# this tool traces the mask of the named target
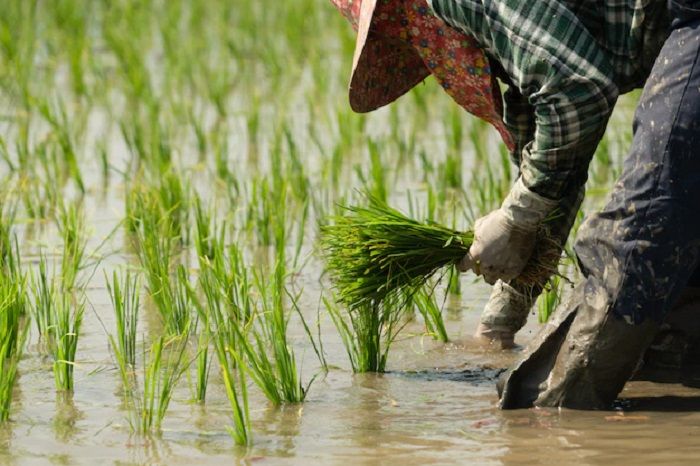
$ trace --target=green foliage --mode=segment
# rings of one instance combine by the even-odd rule
[[[345,215],[335,216],[330,223],[321,227],[322,236],[321,240],[327,265],[340,299],[351,308],[362,307],[370,310],[394,294],[399,294],[421,287],[438,269],[458,263],[468,251],[473,239],[472,232],[462,233],[432,222],[422,223],[408,217],[377,199],[369,197],[369,207],[344,207]]]
[[[547,322],[554,311],[561,302],[561,296],[564,280],[559,276],[555,276],[550,279],[541,295],[539,297],[537,302],[538,310],[538,316],[541,323]]]
[[[85,221],[81,210],[74,204],[61,206],[57,220],[58,226],[63,242],[63,250],[61,268],[61,285],[65,291],[70,291],[81,285],[77,281],[85,256],[85,252],[87,241],[87,233],[85,230]]]
[[[0,270],[0,423],[8,421],[13,397],[13,390],[17,377],[17,370],[22,354],[29,326],[25,318],[27,313],[26,286],[27,281],[24,276],[17,273],[8,273]]]
[[[54,295],[53,311],[50,315],[50,324],[48,328],[49,340],[49,351],[53,359],[53,368],[56,390],[72,391],[74,387],[74,371],[77,346],[81,328],[84,311],[85,303],[81,298],[74,299],[72,295],[65,292],[59,292]]]
[[[170,404],[174,390],[178,382],[188,367],[186,358],[187,340],[187,334],[168,339],[160,335],[151,345],[150,350],[146,352],[146,342],[143,343],[143,373],[142,382],[139,387],[135,372],[122,373],[125,402],[128,410],[130,427],[133,432],[143,435],[160,432],[163,420]]]
[[[128,271],[120,275],[114,270],[111,282],[105,275],[107,290],[110,296],[115,316],[116,326],[116,337],[110,335],[110,342],[120,368],[123,373],[134,369],[136,365],[136,341],[140,299],[140,281],[138,276]]]
[[[423,317],[427,331],[434,338],[447,343],[449,339],[443,318],[441,309],[436,302],[432,290],[427,290],[424,288],[413,294],[413,301],[419,311]]]
[[[353,372],[357,373],[372,372],[385,372],[389,351],[403,326],[408,310],[406,303],[406,297],[401,297],[393,294],[378,303],[365,303],[345,309],[341,308],[338,304],[324,297],[323,299],[326,309],[330,315],[341,338],[352,367]]]

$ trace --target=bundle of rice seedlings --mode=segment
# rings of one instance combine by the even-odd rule
[[[352,206],[341,207],[344,214],[332,217],[329,222],[321,227],[321,243],[326,262],[339,300],[352,309],[380,304],[392,295],[412,295],[411,290],[418,290],[440,269],[455,265],[467,254],[474,238],[472,231],[461,232],[430,221],[420,222],[410,218],[376,198],[368,196],[368,207]],[[543,285],[556,270],[561,249],[552,246],[552,241],[544,240],[537,245],[534,257],[538,257],[536,263],[530,264],[516,280],[527,286]]]
[[[339,299],[352,309],[382,302],[391,294],[404,290],[417,288],[423,284],[440,268],[457,263],[468,252],[473,240],[472,232],[461,233],[432,222],[421,223],[406,216],[376,198],[370,197],[368,207],[352,206],[342,207],[344,214],[333,217],[330,222],[321,227],[321,241],[327,265]]]

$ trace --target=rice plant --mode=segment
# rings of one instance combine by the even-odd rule
[[[285,308],[284,301],[286,292],[278,266],[272,283],[267,283],[260,273],[256,275],[256,288],[262,294],[255,317],[247,327],[235,329],[238,336],[238,344],[235,353],[244,365],[248,374],[269,400],[275,404],[302,402],[305,398],[309,385],[313,382],[313,378],[304,386],[301,381],[301,376],[294,353],[288,341],[287,332],[290,315]]]
[[[541,323],[547,322],[554,311],[561,302],[562,289],[564,280],[559,276],[553,276],[549,281],[545,287],[537,302],[538,310],[538,318]]]
[[[250,444],[250,415],[248,402],[247,383],[245,371],[240,369],[237,354],[238,342],[241,336],[239,326],[243,326],[252,313],[247,277],[234,274],[228,276],[223,254],[216,254],[216,264],[205,265],[200,275],[199,282],[206,303],[196,301],[201,321],[205,324],[207,332],[215,350],[232,414],[233,425],[226,428],[236,444],[245,445]],[[236,248],[229,259],[233,264],[233,270],[238,270],[241,259]]]
[[[50,329],[56,305],[55,298],[59,291],[54,282],[48,275],[46,256],[42,252],[40,255],[38,269],[32,271],[30,289],[31,287],[32,301],[31,312],[36,326],[40,341],[43,341],[43,348],[48,350],[50,342]]]
[[[336,301],[324,297],[323,302],[340,336],[349,359],[353,372],[357,373],[385,371],[390,349],[404,325],[408,309],[405,300],[393,295],[379,303],[365,303],[345,309]]]
[[[221,373],[232,413],[233,426],[227,426],[227,430],[234,441],[238,445],[248,445],[251,441],[251,431],[250,414],[247,387],[247,380],[245,371],[237,368],[237,362],[233,352],[234,341],[227,339],[226,332],[215,334],[214,342],[219,362]]]
[[[17,377],[18,366],[22,355],[29,327],[25,319],[27,305],[26,296],[26,280],[24,275],[16,274],[10,274],[0,271],[0,423],[8,421],[13,397],[13,391]]]
[[[434,223],[422,223],[409,218],[377,199],[369,197],[370,203],[368,207],[345,207],[345,215],[334,216],[331,223],[321,227],[321,240],[327,265],[340,299],[351,308],[371,309],[395,294],[422,286],[439,268],[459,262],[468,251],[473,239],[472,232],[461,233]]]
[[[141,229],[149,230],[154,229],[161,235],[165,235],[183,245],[189,244],[190,186],[176,170],[170,168],[162,173],[158,172],[154,175],[148,175],[146,180],[140,180],[143,184],[135,183],[131,185],[127,195],[126,206],[126,225],[129,232],[136,233]]]
[[[160,432],[162,423],[171,401],[174,389],[189,365],[186,359],[187,339],[187,334],[168,339],[160,335],[151,345],[150,350],[146,352],[146,345],[144,341],[143,358],[143,374],[142,383],[140,388],[129,374],[122,374],[123,380],[125,399],[129,416],[129,423],[132,431],[141,435]]]
[[[85,193],[85,183],[78,162],[78,139],[82,131],[82,127],[79,116],[74,113],[69,118],[64,101],[59,98],[51,99],[39,99],[35,99],[35,106],[41,115],[52,129],[51,138],[47,141],[55,145],[51,152],[56,161],[55,166],[60,167],[60,171],[53,171],[53,180],[73,179],[81,193]]]
[[[250,199],[246,215],[246,220],[247,228],[250,232],[255,233],[254,239],[262,246],[271,246],[274,242],[274,234],[273,230],[274,218],[274,210],[279,207],[274,198],[273,191],[270,187],[267,179],[259,179],[255,178],[252,182],[250,190]]]
[[[77,281],[85,255],[87,240],[84,217],[81,210],[73,204],[67,206],[62,204],[57,221],[63,244],[61,272],[62,286],[64,290],[69,291],[80,285]]]
[[[211,355],[209,350],[210,340],[210,334],[206,329],[200,332],[197,340],[196,357],[196,362],[195,397],[195,401],[201,403],[205,402],[209,378],[211,366]]]
[[[16,215],[16,204],[10,204],[6,198],[6,194],[0,193],[0,269],[7,270],[7,269],[14,270],[18,265],[15,254],[14,254],[16,243],[13,239],[12,229]]]
[[[3,330],[0,334],[0,423],[4,423],[9,419],[14,387],[17,377],[17,372],[20,359],[22,354],[22,350],[27,333],[26,326],[21,329],[16,329],[21,337],[17,340],[13,340],[9,332]]]
[[[449,340],[441,310],[436,301],[433,291],[423,288],[417,292],[412,296],[413,302],[423,317],[427,332],[434,338],[443,342],[448,342]]]
[[[116,337],[110,335],[110,342],[121,371],[126,372],[136,367],[136,343],[137,329],[140,301],[140,283],[139,276],[127,271],[120,275],[114,270],[111,281],[105,276],[106,284],[115,315],[116,329]]]
[[[421,287],[441,268],[455,266],[468,252],[473,240],[473,232],[460,232],[433,222],[419,222],[410,218],[378,199],[368,196],[369,203],[367,207],[350,206],[344,207],[345,215],[338,215],[332,218],[332,223],[321,226],[321,244],[326,263],[340,300],[351,308],[373,309],[379,306],[383,301],[411,294]],[[550,256],[527,266],[516,280],[525,286],[541,283],[556,271],[550,264],[558,264],[559,252],[553,248],[543,248],[544,254]],[[549,241],[545,238],[541,240],[542,246]]]
[[[223,229],[219,229],[213,220],[211,211],[202,206],[202,200],[197,194],[194,198],[194,207],[195,227],[196,235],[194,240],[197,256],[201,258],[213,259],[214,255],[217,251],[216,246],[217,236],[223,234]]]
[[[190,323],[190,304],[187,297],[186,287],[187,275],[186,269],[182,264],[178,264],[173,271],[174,239],[168,232],[170,231],[163,219],[157,220],[151,216],[143,217],[143,223],[137,231],[138,255],[146,277],[147,290],[162,318],[169,335],[179,335],[185,332]]]
[[[50,316],[49,337],[49,351],[53,359],[53,368],[56,390],[72,391],[74,387],[74,371],[77,346],[81,328],[85,305],[84,297],[74,298],[70,293],[60,292],[54,296],[53,311]]]

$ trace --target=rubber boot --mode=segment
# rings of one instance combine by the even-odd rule
[[[700,288],[694,287],[687,287],[668,315],[650,346],[645,353],[638,369],[632,379],[663,383],[681,383],[688,386],[696,387],[700,382],[700,318]]]
[[[682,294],[700,264],[700,218],[696,214],[700,199],[700,159],[696,155],[700,142],[700,94],[690,91],[700,89],[700,8],[688,6],[694,1],[673,0],[669,5],[674,18],[671,32],[649,76],[635,114],[634,137],[621,174],[603,208],[589,217],[579,231],[575,249],[584,278],[575,288],[570,301],[555,312],[554,326],[534,339],[534,344],[503,380],[501,407],[555,406],[586,409],[607,408],[630,377]]]
[[[528,408],[532,406],[563,407],[581,409],[608,409],[636,368],[643,353],[659,330],[660,325],[651,320],[635,325],[612,315],[609,311],[610,299],[602,285],[592,276],[576,287],[568,304],[558,310],[550,321],[532,342],[524,357],[499,382],[500,407],[504,409]]]

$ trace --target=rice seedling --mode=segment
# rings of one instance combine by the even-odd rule
[[[32,177],[28,177],[21,180],[20,191],[21,202],[28,218],[36,220],[43,220],[48,219],[53,212],[55,207],[55,200],[57,196],[54,184],[50,182],[42,183],[39,179]]]
[[[7,421],[9,418],[19,362],[21,358],[29,327],[22,318],[26,312],[25,287],[26,282],[23,276],[4,276],[0,276],[1,280],[0,285],[0,423]]]
[[[84,297],[74,298],[66,292],[60,292],[54,296],[53,311],[50,316],[50,323],[48,331],[50,337],[49,346],[49,351],[53,359],[53,368],[56,390],[72,391],[74,386],[74,371],[77,346],[81,328],[85,305]]]
[[[349,307],[370,309],[393,296],[410,295],[425,284],[439,269],[455,265],[466,255],[473,240],[473,233],[456,231],[433,222],[422,223],[408,217],[375,198],[367,196],[369,203],[368,207],[344,207],[345,214],[333,217],[332,222],[321,227],[321,243],[327,266],[340,300]],[[557,264],[558,253],[556,259],[549,261],[542,258],[542,263],[530,264],[516,280],[525,285],[543,283],[555,270],[545,264]]]
[[[386,202],[388,198],[386,169],[383,164],[380,149],[378,143],[370,139],[367,144],[370,158],[370,172],[368,177],[361,170],[359,165],[356,167],[358,176],[362,183],[366,192],[374,198],[382,202]]]
[[[115,315],[116,329],[116,337],[110,335],[110,343],[120,368],[123,373],[134,369],[136,365],[136,341],[138,318],[140,303],[140,280],[138,275],[132,274],[128,270],[120,275],[114,270],[111,282],[105,274],[106,284]]]
[[[310,182],[303,162],[292,132],[289,126],[285,125],[283,129],[286,145],[287,164],[286,165],[284,184],[289,186],[291,195],[302,205],[306,203],[310,194],[309,189]]]
[[[413,290],[419,288],[440,268],[458,263],[468,251],[473,239],[471,232],[463,233],[432,223],[421,223],[411,219],[377,199],[368,196],[369,207],[344,207],[346,215],[333,216],[331,223],[321,227],[321,242],[328,268],[338,293],[338,298],[351,308],[371,308],[385,300],[392,294],[400,294],[400,290]]]
[[[131,430],[136,433],[143,435],[160,431],[162,423],[171,401],[174,389],[180,379],[188,367],[188,363],[185,356],[187,352],[187,334],[167,339],[161,335],[155,339],[147,353],[145,341],[143,352],[143,376],[141,389],[137,386],[135,381],[127,374],[123,375],[125,399],[128,411]]]
[[[11,230],[14,218],[14,210],[4,210],[4,205],[0,201],[0,423],[8,421],[13,395],[13,391],[17,376],[17,370],[24,347],[29,326],[26,319],[29,304],[27,298],[27,277],[20,269],[19,247],[15,237]]]
[[[212,221],[212,214],[211,210],[203,208],[200,196],[195,195],[194,200],[194,213],[196,237],[194,241],[198,257],[206,257],[208,260],[213,258],[216,250],[215,246],[216,238],[213,236],[217,234],[216,227]]]
[[[338,303],[324,297],[323,302],[340,336],[349,359],[353,372],[357,373],[372,372],[385,372],[389,351],[406,321],[405,317],[409,311],[404,298],[393,295],[378,303],[363,302],[362,304],[342,309]]]
[[[211,355],[209,351],[210,339],[210,335],[206,329],[199,333],[196,352],[196,373],[195,396],[195,400],[200,403],[204,403],[205,402],[211,365]]]
[[[65,291],[69,291],[81,285],[77,282],[85,254],[87,239],[84,217],[81,210],[76,205],[72,204],[68,206],[62,205],[59,211],[57,222],[60,233],[63,240],[63,249],[61,271],[62,286]]]
[[[78,143],[76,139],[80,130],[75,124],[78,120],[75,115],[69,119],[64,102],[60,99],[56,98],[53,102],[46,100],[39,100],[35,103],[37,109],[52,129],[56,144],[56,150],[53,151],[53,155],[62,171],[55,175],[59,175],[65,172],[65,176],[58,177],[55,179],[64,179],[66,176],[74,181],[81,193],[85,193],[85,185],[81,171],[78,162],[78,156],[77,151]]]
[[[174,239],[171,233],[170,224],[167,218],[160,218],[150,213],[141,218],[137,233],[138,255],[146,277],[147,290],[162,318],[169,335],[180,335],[186,330],[190,322],[190,304],[186,293],[187,271],[183,264],[178,264],[173,271],[174,261]]]
[[[13,237],[12,228],[15,221],[16,211],[16,204],[6,207],[7,203],[5,195],[0,193],[0,271],[9,269],[14,270],[18,265],[16,255],[14,254],[15,248],[13,244]]]
[[[460,295],[461,293],[460,273],[456,266],[449,267],[448,282],[448,292],[455,295]]]
[[[236,343],[236,337],[231,337],[235,334],[227,330],[223,321],[219,321],[215,326],[212,338],[218,359],[221,373],[232,413],[233,426],[227,426],[228,432],[237,445],[248,445],[251,441],[251,429],[246,372],[237,368],[238,364],[233,349]],[[237,325],[235,322],[229,325]]]
[[[207,303],[202,303],[194,298],[201,320],[205,325],[208,336],[214,347],[232,413],[233,425],[226,428],[236,444],[245,445],[250,444],[250,415],[248,402],[247,383],[245,371],[239,369],[236,350],[241,333],[239,327],[244,326],[253,312],[247,275],[235,273],[242,268],[242,258],[236,247],[228,257],[229,265],[225,264],[224,254],[216,254],[213,264],[206,258],[202,258],[204,266],[199,278],[200,287]],[[227,273],[227,270],[234,270],[232,274]]]
[[[19,339],[14,341],[9,332],[0,334],[0,423],[6,422],[9,418],[13,395],[13,391],[17,377],[17,373],[19,362],[21,358],[22,350],[27,333],[27,326],[18,329]]]
[[[537,302],[538,310],[538,318],[541,323],[547,322],[554,311],[561,302],[561,298],[563,281],[559,276],[553,276],[549,281],[545,287]]]
[[[248,230],[255,233],[254,239],[262,246],[269,246],[273,244],[273,233],[272,229],[273,221],[273,212],[276,207],[276,203],[273,198],[272,191],[266,179],[254,179],[252,183],[250,195],[250,201],[248,206],[246,222]]]
[[[253,271],[244,263],[241,251],[235,244],[229,247],[227,258],[218,253],[213,261],[200,257],[203,266],[200,276],[200,285],[206,298],[206,305],[198,304],[199,313],[207,324],[215,344],[226,347],[228,363],[219,356],[222,365],[239,366],[258,386],[268,399],[275,404],[300,402],[304,400],[307,390],[313,379],[304,386],[301,382],[301,376],[295,356],[288,340],[287,331],[292,310],[298,315],[315,352],[321,358],[318,348],[297,304],[298,296],[290,293],[285,285],[286,274],[285,261],[284,224],[275,230],[277,253],[272,280],[268,281],[264,270]],[[288,298],[292,309],[288,311],[285,302]],[[217,249],[223,249],[221,240]]]
[[[285,294],[294,300],[295,298],[287,293],[283,283],[284,277],[282,267],[278,262],[272,283],[268,283],[260,273],[255,275],[256,288],[262,295],[259,304],[259,308],[248,326],[234,328],[238,338],[234,354],[244,366],[247,373],[269,400],[275,404],[302,402],[314,377],[304,386],[301,382],[301,376],[294,353],[289,343],[287,335],[290,313],[286,311],[284,304]],[[306,324],[307,336],[312,339]]]
[[[181,245],[189,245],[190,186],[179,173],[169,169],[164,173],[158,175],[158,180],[154,182],[146,180],[146,184],[142,184],[142,180],[132,184],[127,196],[126,206],[127,230],[132,233],[136,233],[141,226],[148,231],[152,229],[173,239],[177,239]]]
[[[427,332],[434,338],[442,342],[448,342],[449,338],[446,329],[441,310],[435,300],[433,293],[423,288],[414,294],[412,298],[413,302],[423,317]]]
[[[40,254],[38,270],[32,271],[31,278],[31,291],[33,299],[31,309],[34,322],[35,322],[40,341],[44,343],[44,349],[48,350],[50,339],[50,328],[52,324],[52,317],[55,313],[55,297],[59,292],[53,280],[50,279],[48,274],[46,257],[43,253]]]

